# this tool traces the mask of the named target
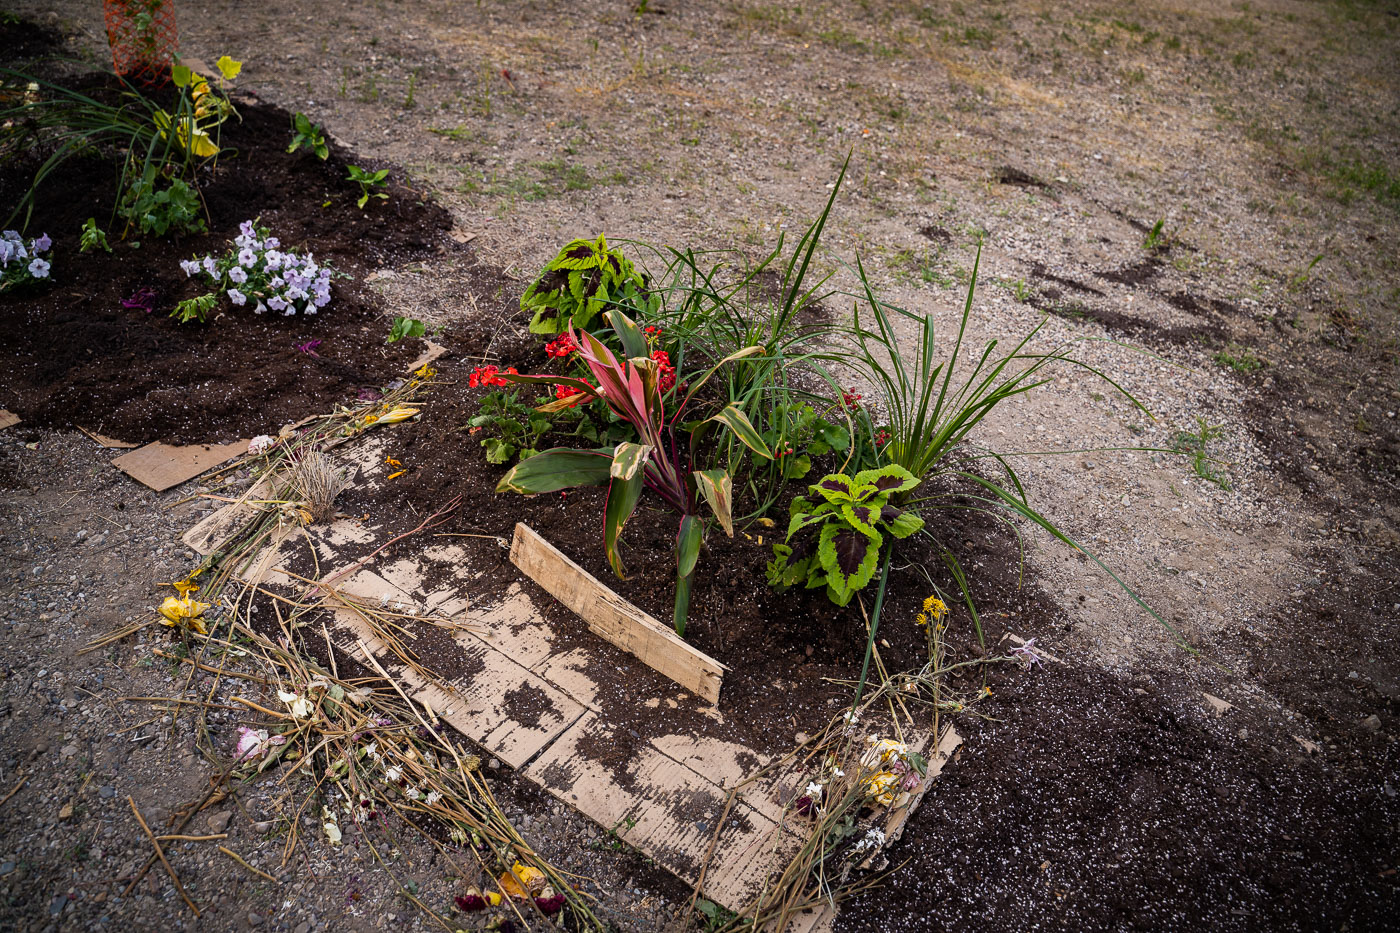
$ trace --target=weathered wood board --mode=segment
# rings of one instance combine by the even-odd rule
[[[632,654],[649,666],[712,703],[718,705],[725,666],[687,644],[674,631],[620,597],[523,523],[517,523],[511,549],[511,561],[524,573],[551,595],[585,620],[594,633]]]

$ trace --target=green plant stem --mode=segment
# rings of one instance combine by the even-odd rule
[[[867,681],[869,665],[872,657],[885,595],[893,548],[892,542],[886,545],[882,561],[881,573],[870,622],[870,628],[864,658],[852,708],[853,712],[859,708]]]
[[[685,576],[678,576],[677,580],[676,593],[673,616],[673,624],[678,636],[684,637],[685,632],[693,573]]]

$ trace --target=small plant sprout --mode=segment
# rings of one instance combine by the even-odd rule
[[[331,457],[321,451],[311,449],[294,459],[291,474],[292,487],[309,516],[310,523],[325,523],[331,521],[335,514],[334,500],[349,484],[349,478],[344,470],[337,466]]]
[[[1155,251],[1166,245],[1166,237],[1164,233],[1165,217],[1158,219],[1146,236],[1142,244],[1142,248],[1149,251]]]
[[[293,153],[301,149],[305,149],[313,153],[318,158],[323,161],[328,158],[329,152],[323,129],[320,124],[314,123],[301,112],[297,112],[292,119],[292,125],[293,137],[287,149],[287,153]]]
[[[405,338],[414,338],[423,337],[427,331],[423,322],[414,318],[398,316],[394,320],[385,343],[394,343]]]
[[[387,185],[388,169],[382,169],[372,172],[367,171],[356,165],[349,165],[347,180],[353,181],[359,185],[361,193],[356,205],[363,210],[372,197],[387,201],[389,196],[387,192],[379,190]]]
[[[1224,472],[1216,470],[1212,464],[1220,462],[1211,457],[1209,449],[1212,442],[1224,436],[1224,429],[1222,425],[1211,425],[1204,417],[1196,416],[1197,426],[1195,431],[1178,430],[1172,438],[1172,450],[1177,453],[1188,455],[1191,459],[1192,468],[1196,475],[1215,484],[1225,490],[1230,490],[1230,479]]]
[[[80,232],[80,252],[85,253],[99,248],[110,254],[111,249],[105,233],[96,223],[95,218],[90,217],[83,225]]]

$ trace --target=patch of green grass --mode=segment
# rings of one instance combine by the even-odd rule
[[[510,200],[539,201],[577,191],[585,191],[597,187],[624,184],[630,180],[621,170],[593,174],[582,164],[568,162],[562,156],[545,162],[534,163],[533,168],[538,175],[517,174],[506,177],[492,173],[490,177],[473,177],[469,170],[464,170],[464,179],[458,187],[460,192]]]
[[[935,252],[925,251],[919,252],[909,248],[891,253],[888,260],[889,267],[896,280],[908,284],[916,280],[942,288],[950,288],[957,284],[956,277],[942,272],[938,267],[939,255]]]
[[[450,127],[429,127],[429,132],[447,139],[455,141],[476,141],[484,139],[480,131],[461,125]]]
[[[1220,462],[1211,457],[1209,449],[1212,442],[1224,436],[1223,425],[1211,425],[1205,418],[1198,416],[1196,431],[1178,430],[1171,440],[1171,448],[1174,452],[1191,457],[1191,466],[1196,475],[1213,483],[1225,490],[1231,489],[1229,476],[1215,469],[1213,465]]]
[[[1378,201],[1391,206],[1400,207],[1400,178],[1384,164],[1356,158],[1329,164],[1326,171],[1328,178],[1337,186],[1336,197],[1344,203],[1351,203],[1358,191],[1370,194]]]
[[[1232,344],[1212,355],[1212,359],[1220,365],[1239,373],[1250,373],[1255,372],[1267,366],[1267,361],[1257,356],[1248,348]]]

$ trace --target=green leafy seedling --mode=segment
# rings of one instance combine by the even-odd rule
[[[100,248],[108,253],[112,251],[104,231],[96,225],[95,218],[90,217],[82,226],[80,236],[80,252],[87,252]]]
[[[405,338],[423,337],[427,331],[423,322],[417,319],[397,315],[394,320],[389,334],[386,343],[393,343]]]
[[[386,180],[389,173],[387,169],[383,169],[373,172],[369,172],[356,165],[348,165],[348,179],[357,183],[361,191],[361,195],[357,202],[357,206],[363,211],[371,197],[387,200],[389,196],[387,192],[378,189],[382,188],[387,184]]]
[[[324,161],[328,158],[329,152],[323,129],[319,124],[313,122],[302,113],[298,112],[292,118],[293,137],[287,149],[287,153],[293,153],[300,149],[306,149],[312,152],[320,159]]]
[[[1153,251],[1165,245],[1165,239],[1164,228],[1165,218],[1159,218],[1154,225],[1145,238],[1143,244],[1143,249]]]

